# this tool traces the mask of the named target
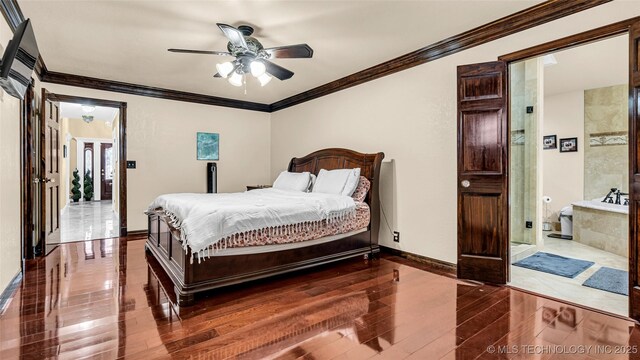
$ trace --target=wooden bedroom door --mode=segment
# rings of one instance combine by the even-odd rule
[[[485,63],[459,66],[457,75],[458,89],[458,222],[458,250],[457,265],[459,278],[502,284],[508,282],[508,232],[507,131],[507,93],[506,64],[502,62]]]
[[[60,185],[60,124],[59,103],[49,99],[49,93],[43,87],[42,92],[42,100],[40,124],[41,141],[40,142],[41,149],[40,154],[41,177],[39,181],[41,185],[41,219],[40,224],[46,245],[58,245],[60,241],[60,206],[61,202]],[[52,248],[47,246],[47,252]]]

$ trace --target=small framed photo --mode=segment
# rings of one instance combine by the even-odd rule
[[[557,136],[555,135],[548,135],[543,137],[543,149],[546,150],[553,149],[557,149]]]
[[[560,139],[559,144],[560,142],[560,152],[577,152],[578,150],[578,141],[576,137],[572,138],[568,138]]]

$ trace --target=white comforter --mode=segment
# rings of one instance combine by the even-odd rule
[[[242,193],[208,194],[182,193],[161,195],[150,204],[149,210],[162,209],[171,219],[172,225],[180,230],[184,247],[189,246],[193,254],[208,255],[208,249],[217,250],[226,246],[225,241],[237,234],[251,234],[251,231],[301,223],[316,224],[324,220],[332,221],[355,215],[355,203],[351,196],[297,192],[274,189],[259,189]]]

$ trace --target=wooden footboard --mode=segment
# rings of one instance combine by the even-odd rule
[[[149,232],[146,245],[147,251],[154,256],[172,280],[179,306],[189,306],[193,301],[196,293],[221,287],[329,263],[357,256],[372,255],[380,251],[377,244],[371,244],[371,231],[369,230],[346,238],[319,244],[281,251],[265,253],[222,256],[213,256],[203,259],[200,263],[196,258],[191,264],[191,252],[183,250],[182,243],[172,232],[165,218],[156,214],[149,214]]]
[[[322,169],[361,168],[361,175],[367,177],[372,185],[366,199],[371,211],[371,220],[367,231],[337,240],[324,243],[275,252],[242,255],[212,256],[199,262],[197,256],[191,263],[191,251],[183,249],[178,233],[170,226],[167,218],[158,213],[148,213],[148,235],[146,250],[155,257],[173,282],[178,305],[187,306],[193,302],[196,293],[221,287],[316,266],[358,256],[375,254],[379,252],[378,240],[379,218],[379,172],[384,153],[370,154],[363,154],[344,149],[324,149],[301,158],[293,158],[289,165],[289,171],[297,172],[308,171],[316,174]]]

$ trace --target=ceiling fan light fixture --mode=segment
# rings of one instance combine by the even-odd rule
[[[228,82],[232,85],[238,87],[242,86],[243,74],[237,73],[239,72],[235,72],[230,76],[228,78]]]
[[[231,73],[234,69],[234,67],[233,63],[229,62],[225,62],[220,64],[216,64],[216,68],[218,72],[223,78],[227,78]]]
[[[264,73],[258,77],[257,77],[262,87],[263,86],[264,86],[270,82],[272,78],[272,76],[268,75],[266,72]]]
[[[251,62],[250,67],[251,73],[254,77],[258,78],[263,75],[266,71],[266,67],[263,62],[262,62],[258,60],[255,60]]]

